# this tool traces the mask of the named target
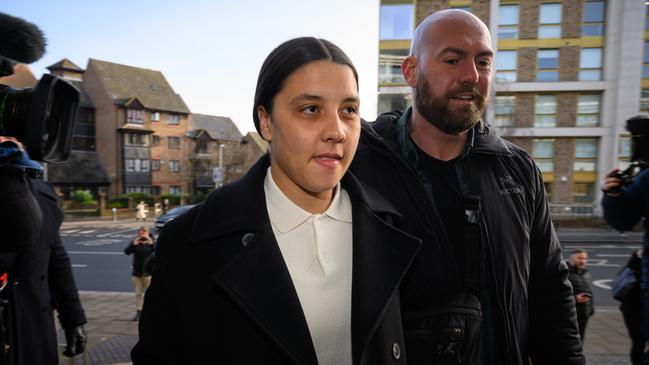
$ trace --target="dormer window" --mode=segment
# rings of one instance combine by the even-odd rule
[[[127,109],[126,112],[127,112],[126,119],[126,123],[141,124],[145,123],[144,122],[144,111],[140,109]]]

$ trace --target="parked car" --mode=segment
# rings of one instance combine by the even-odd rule
[[[158,218],[155,222],[155,226],[157,231],[159,232],[167,222],[176,218],[196,205],[185,205],[179,206],[174,208],[170,210],[165,214]]]

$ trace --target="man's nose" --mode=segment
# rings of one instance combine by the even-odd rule
[[[465,62],[461,70],[461,75],[460,81],[467,84],[474,85],[478,83],[480,76],[475,62],[471,61],[469,62]]]

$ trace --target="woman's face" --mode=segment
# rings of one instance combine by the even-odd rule
[[[272,113],[268,115],[262,107],[258,108],[261,130],[264,138],[270,141],[272,174],[274,181],[285,194],[298,205],[311,199],[331,199],[332,191],[349,167],[357,147],[360,132],[359,99],[355,77],[350,67],[328,61],[314,61],[300,67],[284,81],[283,89],[274,96]]]

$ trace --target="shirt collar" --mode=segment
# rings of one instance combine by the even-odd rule
[[[271,167],[269,167],[264,182],[264,189],[266,197],[269,216],[272,224],[283,234],[288,232],[296,228],[305,222],[308,218],[318,215],[309,213],[290,200],[279,188],[276,184],[271,175]],[[351,203],[347,194],[338,183],[335,189],[335,194],[330,205],[326,211],[322,214],[336,220],[344,222],[351,223],[352,219]]]

